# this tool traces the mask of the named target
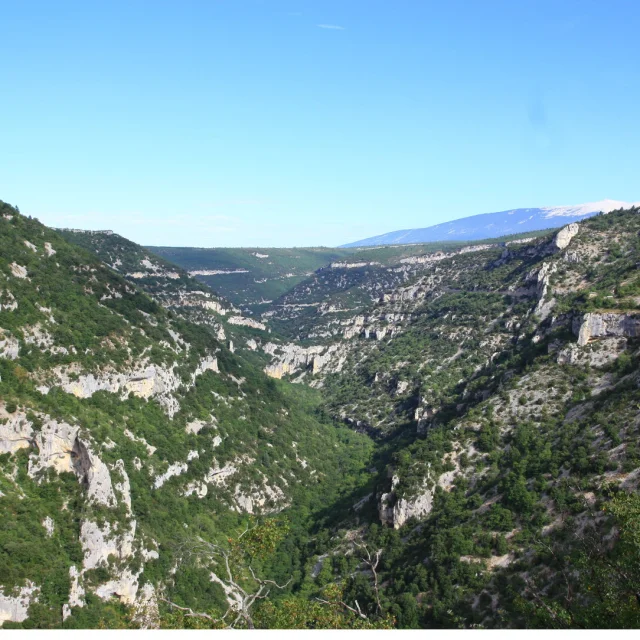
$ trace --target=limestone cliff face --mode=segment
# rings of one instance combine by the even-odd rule
[[[76,437],[71,454],[73,467],[76,474],[87,489],[87,497],[89,501],[111,507],[115,507],[118,503],[114,492],[110,473],[106,464],[91,450],[90,446]]]
[[[381,523],[399,530],[411,517],[421,518],[427,516],[431,511],[433,507],[433,490],[428,488],[428,478],[426,478],[422,488],[415,496],[409,499],[403,498],[397,498],[395,490],[400,481],[397,475],[393,475],[391,483],[391,491],[380,494],[379,503],[379,515]]]
[[[245,326],[264,331],[268,328],[262,323],[249,318],[244,317],[240,316],[233,316],[228,319],[228,322],[231,324],[241,326]]]
[[[611,365],[628,347],[628,342],[626,338],[622,337],[601,337],[590,342],[588,348],[582,348],[586,345],[579,346],[575,344],[569,344],[562,349],[558,350],[556,360],[559,365],[588,366],[597,369]]]
[[[74,473],[87,490],[87,498],[92,502],[113,507],[117,502],[113,489],[109,470],[105,463],[93,452],[88,441],[82,441],[78,436],[81,427],[52,419],[48,416],[44,416],[42,428],[32,438],[38,453],[33,453],[30,457],[28,472],[31,477],[37,478],[42,471],[47,468],[53,468],[57,473],[66,472]]]
[[[556,235],[553,241],[553,247],[558,251],[564,250],[567,246],[568,247],[573,237],[575,237],[578,233],[580,228],[577,223],[571,223],[559,231]]]
[[[141,629],[156,629],[160,627],[158,603],[156,592],[154,586],[150,583],[145,583],[139,592],[135,604],[135,620]]]
[[[78,579],[76,592],[82,583],[82,577],[87,570],[93,569],[101,566],[110,568],[113,577],[106,582],[97,586],[94,591],[99,597],[106,600],[116,595],[124,604],[135,604],[139,586],[138,580],[144,565],[139,565],[138,571],[133,571],[126,562],[133,556],[136,549],[140,548],[140,543],[136,537],[136,521],[131,519],[124,526],[120,525],[118,531],[114,530],[108,521],[102,527],[92,520],[86,520],[82,522],[80,540],[84,553],[84,559],[81,571],[76,573]],[[78,596],[73,606],[85,606],[82,597]],[[80,589],[84,594],[84,588]]]
[[[88,398],[98,391],[107,391],[113,393],[120,393],[123,399],[131,393],[144,399],[155,398],[169,416],[173,416],[179,409],[179,404],[173,394],[184,383],[176,371],[178,364],[174,363],[171,367],[162,367],[158,365],[143,363],[139,366],[125,373],[107,370],[99,372],[81,373],[74,367],[56,367],[47,378],[47,384],[38,388],[43,393],[48,393],[51,387],[57,386],[79,398]],[[209,355],[203,358],[191,375],[191,385],[195,383],[195,379],[207,371],[219,372],[216,356]]]
[[[545,320],[549,315],[555,304],[555,299],[551,297],[550,282],[551,275],[557,270],[557,266],[553,263],[545,262],[539,269],[531,274],[529,278],[535,280],[536,292],[538,298],[538,302],[534,311],[541,320]]]
[[[578,338],[578,345],[583,346],[587,344],[592,340],[599,338],[610,337],[636,337],[640,336],[640,314],[634,313],[620,313],[607,312],[603,313],[588,313],[581,317],[575,318],[573,322],[573,332]]]
[[[3,589],[0,586],[0,628],[5,621],[21,622],[27,619],[28,615],[28,609],[31,603],[37,600],[37,596],[39,589],[34,583],[28,582],[25,586],[21,588],[14,594],[5,594]]]
[[[328,350],[323,346],[313,346],[305,348],[294,344],[279,345],[272,343],[267,343],[263,348],[265,352],[273,356],[274,362],[265,368],[265,373],[271,377],[278,378],[282,378],[284,375],[291,374],[304,369],[311,365],[315,374],[330,359],[321,355]]]
[[[128,604],[135,604],[142,565],[136,573],[125,564],[142,545],[136,537],[136,522],[131,516],[131,497],[129,479],[122,460],[118,460],[110,468],[95,452],[90,441],[82,436],[80,426],[58,421],[47,416],[40,416],[43,425],[37,430],[19,413],[10,425],[14,428],[7,441],[16,447],[15,433],[29,434],[28,447],[32,443],[36,451],[30,455],[28,474],[37,481],[41,481],[41,473],[49,467],[58,473],[73,472],[85,489],[87,503],[101,505],[109,509],[115,509],[120,504],[124,504],[128,516],[114,525],[107,521],[101,524],[89,517],[82,521],[79,540],[83,550],[84,557],[81,569],[74,566],[69,570],[73,588],[62,616],[70,615],[71,607],[84,606],[84,597],[87,587],[83,585],[85,571],[99,567],[108,567],[112,576],[107,582],[96,586],[93,590],[100,598],[107,599],[115,595]],[[0,620],[4,606],[4,619],[16,621],[24,620],[31,596],[36,591],[32,589],[14,598],[0,597]],[[55,531],[55,517],[47,519],[43,526],[50,532]],[[154,558],[158,554],[148,553],[142,557]],[[111,473],[118,481],[114,485]]]
[[[27,418],[25,413],[17,411],[11,414],[7,412],[3,405],[0,409],[0,453],[12,453],[22,448],[28,448],[31,442],[33,433],[32,424]]]
[[[52,468],[58,473],[75,471],[73,456],[74,447],[80,427],[48,418],[44,423],[41,429],[35,436],[35,443],[37,452],[30,456],[28,473],[32,477],[36,477],[43,469]]]

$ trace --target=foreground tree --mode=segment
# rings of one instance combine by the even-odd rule
[[[564,587],[561,598],[551,599],[544,595],[544,589],[530,582],[526,586],[523,598],[517,599],[516,604],[532,626],[560,628],[640,628],[640,494],[618,493],[596,516],[612,515],[612,539],[606,540],[595,528],[583,535],[579,551],[572,556],[565,557],[560,549],[541,543],[541,551],[552,558]]]
[[[163,627],[173,628],[255,628],[251,610],[257,602],[266,599],[273,589],[283,590],[290,582],[280,585],[274,581],[260,577],[259,572],[253,566],[273,552],[288,530],[288,524],[274,520],[268,520],[261,524],[248,528],[235,539],[228,537],[226,544],[212,543],[200,537],[185,541],[181,546],[183,562],[193,562],[199,566],[205,566],[211,570],[211,579],[222,587],[228,604],[226,612],[212,611],[197,612],[189,607],[185,607],[165,598],[160,599],[169,606],[169,612],[163,618]]]
[[[346,628],[359,629],[394,628],[394,619],[389,616],[382,616],[378,594],[377,567],[381,552],[372,553],[364,546],[365,562],[374,574],[377,609],[375,616],[369,616],[362,611],[358,602],[346,603],[344,585],[334,583],[326,586],[318,596],[311,598],[289,594],[276,596],[290,584],[291,578],[284,584],[262,577],[260,567],[265,559],[274,552],[288,531],[288,524],[273,520],[268,520],[261,524],[247,529],[235,539],[228,537],[226,544],[214,543],[198,538],[187,540],[181,546],[183,560],[211,570],[211,579],[223,588],[228,605],[225,611],[216,610],[196,611],[165,598],[160,599],[168,606],[160,625],[165,628],[206,628],[213,629],[236,628],[292,628],[301,629]]]

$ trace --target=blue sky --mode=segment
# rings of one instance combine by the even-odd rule
[[[292,246],[335,245],[401,228],[422,227],[463,216],[518,207],[572,204],[606,199],[640,200],[640,39],[640,1],[577,1],[277,0],[46,2],[0,0],[0,134],[0,197],[52,226],[112,229],[140,243],[193,246]]]

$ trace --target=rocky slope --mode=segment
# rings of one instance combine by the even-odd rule
[[[225,605],[225,592],[203,566],[181,564],[176,548],[194,530],[213,542],[242,529],[249,516],[289,515],[298,527],[264,569],[283,582],[295,577],[282,599],[274,598],[280,626],[301,599],[316,602],[327,585],[340,585],[342,600],[369,620],[391,615],[399,627],[633,626],[639,550],[625,536],[638,515],[617,519],[624,496],[637,496],[640,479],[640,210],[613,211],[538,237],[460,246],[410,248],[410,253],[358,253],[323,266],[252,318],[210,309],[205,317],[176,302],[192,290],[230,310],[230,306],[168,263],[120,238],[68,237],[99,255],[108,265],[4,204],[0,221],[0,397],[0,543],[0,618],[6,625],[93,626],[122,622],[124,612],[151,627],[166,610],[159,595],[198,609]]]
[[[151,252],[181,266],[196,278],[219,292],[227,299],[244,311],[253,313],[258,312],[280,295],[313,273],[316,269],[333,260],[338,260],[349,256],[351,251],[326,248],[306,248],[294,249],[272,248],[240,248],[236,249],[212,248],[147,247]]]
[[[178,565],[178,544],[191,531],[207,531],[214,539],[236,530],[249,514],[276,513],[300,502],[320,505],[335,485],[322,480],[335,475],[338,465],[356,469],[367,460],[367,439],[313,417],[314,397],[300,392],[294,397],[216,339],[209,322],[199,325],[176,313],[177,302],[194,287],[184,275],[148,256],[142,259],[150,273],[140,278],[124,264],[106,264],[2,202],[0,222],[0,294],[2,298],[0,368],[0,621],[36,626],[95,626],[112,615],[113,601],[147,617],[148,610],[157,611],[157,593],[171,596],[194,572]],[[226,598],[218,585],[208,587],[213,600]],[[155,301],[134,284],[145,282]],[[219,302],[201,291],[197,300]],[[126,270],[127,280],[111,266]]]
[[[479,624],[483,626],[526,625],[523,611],[546,611],[543,607],[572,606],[561,589],[577,590],[584,604],[598,601],[580,589],[578,573],[566,574],[559,557],[576,558],[580,548],[607,555],[619,536],[605,508],[611,492],[637,494],[640,481],[640,459],[637,446],[640,430],[640,273],[640,210],[631,208],[567,226],[555,235],[527,243],[450,256],[414,273],[411,282],[386,292],[365,312],[359,310],[356,336],[343,335],[338,359],[326,367],[337,372],[314,377],[323,386],[329,409],[353,426],[379,438],[378,477],[353,498],[354,519],[342,529],[361,531],[363,519],[404,531],[401,546],[393,552],[387,535],[386,552],[393,556],[383,576],[397,600],[421,611],[421,625]],[[362,538],[380,545],[380,535],[369,531]],[[599,624],[615,624],[614,615],[605,614]],[[565,625],[551,615],[545,624]]]

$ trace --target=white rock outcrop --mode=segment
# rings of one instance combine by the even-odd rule
[[[571,223],[559,231],[554,238],[552,242],[555,249],[559,251],[565,249],[570,243],[572,239],[579,231],[579,225],[576,223]]]
[[[168,467],[167,471],[164,473],[155,477],[154,482],[154,488],[158,489],[163,486],[164,483],[172,477],[180,475],[186,472],[189,466],[185,463],[174,463]]]
[[[10,290],[5,290],[0,292],[0,311],[13,311],[18,308],[18,304],[15,298]]]
[[[9,415],[2,406],[0,409],[0,453],[13,453],[22,448],[29,448],[33,435],[32,423],[27,418],[25,413],[17,411]]]
[[[126,505],[127,511],[130,515],[132,505],[130,483],[128,475],[125,468],[123,459],[118,459],[112,468],[120,477],[120,482],[114,483],[113,487],[118,492],[123,503]]]
[[[150,583],[145,583],[139,591],[135,604],[135,612],[134,621],[138,624],[141,629],[158,629],[160,625],[160,619],[156,592],[154,586]]]
[[[189,496],[195,494],[199,498],[204,498],[208,493],[208,487],[206,483],[202,482],[194,481],[187,485],[184,491],[184,495],[188,497]]]
[[[29,476],[34,477],[45,468],[52,468],[57,472],[75,472],[72,456],[73,449],[79,431],[79,427],[47,417],[41,429],[35,436],[35,443],[39,452],[30,456],[28,470]]]
[[[251,514],[265,511],[264,507],[269,503],[274,505],[265,512],[276,512],[284,508],[285,495],[279,487],[269,485],[264,477],[264,484],[260,487],[256,487],[249,492],[242,491],[238,484],[235,488],[234,492],[235,510]]]
[[[583,346],[587,344],[593,339],[607,337],[636,337],[640,336],[640,314],[620,313],[609,312],[605,313],[588,313],[581,317],[574,319],[573,326],[573,331],[578,337],[578,345]]]
[[[34,439],[38,452],[31,455],[29,461],[28,472],[31,477],[36,477],[43,469],[52,468],[58,473],[67,472],[74,473],[86,487],[89,501],[111,507],[116,506],[117,502],[113,489],[109,470],[105,463],[93,452],[89,444],[78,438],[79,428],[46,416],[41,431],[36,433]]]
[[[80,439],[76,439],[74,451],[76,457],[74,461],[75,470],[81,481],[85,483],[87,487],[87,494],[89,501],[105,505],[111,507],[116,507],[117,501],[113,488],[110,473],[106,464],[86,445]],[[128,477],[126,483],[128,486]]]
[[[425,478],[423,486],[414,497],[409,499],[401,498],[397,498],[395,489],[399,483],[399,478],[394,474],[391,484],[391,491],[381,494],[379,502],[379,516],[382,523],[397,529],[404,525],[412,517],[420,518],[424,517],[430,513],[433,507],[433,489],[428,488],[429,477]]]
[[[545,262],[540,269],[527,276],[527,280],[532,278],[536,280],[536,293],[538,297],[538,302],[534,312],[541,320],[545,320],[549,315],[555,304],[555,298],[549,297],[551,292],[550,287],[550,281],[551,275],[557,271],[557,265],[554,263]]]
[[[288,374],[311,367],[314,374],[326,367],[339,347],[338,345],[333,345],[328,348],[324,346],[301,347],[295,344],[277,345],[273,343],[267,343],[262,349],[273,357],[273,362],[264,369],[266,375],[279,379]]]
[[[0,358],[14,360],[19,357],[20,347],[20,343],[16,338],[0,329]]]
[[[51,538],[53,536],[55,528],[55,524],[53,520],[50,516],[46,516],[41,524],[45,529],[47,537]]]
[[[69,607],[81,607],[85,605],[84,600],[85,590],[79,583],[80,573],[75,565],[72,565],[69,570],[69,573],[71,581],[71,587],[69,597]]]
[[[139,586],[138,579],[143,570],[136,574],[132,573],[129,569],[124,569],[117,577],[98,587],[95,592],[102,599],[106,600],[116,595],[124,604],[131,605],[135,603]]]
[[[27,271],[26,267],[17,264],[17,263],[13,262],[10,266],[10,268],[12,275],[18,278],[22,279],[26,279],[28,271]]]
[[[146,399],[155,398],[161,405],[167,414],[171,417],[179,410],[179,402],[171,394],[183,385],[182,378],[174,371],[178,363],[174,363],[170,368],[153,365],[143,365],[126,373],[111,371],[81,373],[72,368],[58,367],[52,370],[53,377],[57,379],[52,386],[60,386],[63,390],[80,398],[87,398],[99,391],[105,391],[113,393],[121,393],[123,399],[131,393],[138,397]],[[191,375],[191,384],[195,383],[195,379],[207,371],[218,372],[218,364],[215,356],[206,356],[200,361]]]
[[[225,486],[227,479],[238,471],[238,467],[234,464],[230,463],[220,468],[214,458],[215,466],[210,469],[204,480],[207,483],[219,486]]]
[[[28,581],[26,585],[19,589],[17,595],[5,594],[2,587],[0,587],[0,627],[6,621],[21,622],[27,619],[30,604],[37,599],[37,593],[40,589],[32,582]]]
[[[233,316],[228,319],[228,322],[231,324],[241,326],[246,326],[252,328],[261,330],[266,332],[266,326],[262,323],[249,318],[247,318],[240,316]]]
[[[81,524],[80,541],[84,552],[83,571],[107,565],[109,556],[113,556],[118,559],[123,560],[130,557],[133,553],[133,546],[136,529],[136,521],[132,520],[123,534],[119,535],[114,533],[109,522],[106,522],[102,528],[95,522],[90,520],[84,520]]]

